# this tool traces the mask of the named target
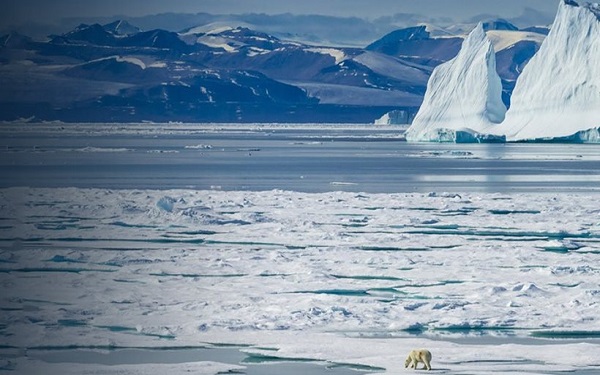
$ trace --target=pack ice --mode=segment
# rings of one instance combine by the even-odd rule
[[[500,81],[495,69],[495,53],[480,24],[464,42],[457,58],[437,67],[430,79],[424,101],[412,125],[407,132],[407,141],[467,142],[543,140],[543,141],[600,142],[600,9],[600,5],[591,3],[579,4],[572,0],[560,0],[558,11],[550,33],[518,79],[512,97],[510,109],[505,113],[501,98]]]

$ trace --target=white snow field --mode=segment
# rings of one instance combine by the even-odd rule
[[[512,95],[510,108],[506,111],[500,97],[499,80],[495,71],[495,61],[493,48],[487,48],[489,42],[479,25],[465,41],[458,56],[454,59],[437,67],[430,79],[424,102],[407,134],[407,141],[465,142],[499,141],[555,141],[585,143],[600,143],[600,5],[590,3],[578,3],[572,0],[560,0],[557,14],[550,32],[518,78]],[[491,37],[495,39],[496,35],[491,32]],[[497,43],[498,48],[505,47]]]
[[[244,370],[244,366],[213,360],[166,364],[142,363],[109,365],[44,362],[36,353],[41,351],[86,349],[105,351],[112,348],[180,348],[230,344],[248,345],[245,352],[283,359],[307,359],[364,366],[376,373],[400,374],[408,351],[421,346],[433,351],[432,372],[454,374],[545,374],[565,372],[590,374],[600,372],[600,262],[600,212],[594,194],[467,194],[429,193],[376,194],[344,192],[306,193],[284,191],[142,190],[7,188],[0,190],[0,284],[0,372],[10,374],[177,374],[181,373],[212,374]]]

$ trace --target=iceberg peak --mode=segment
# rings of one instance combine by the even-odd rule
[[[484,26],[482,22],[479,22],[467,37],[464,41],[468,44],[473,43],[485,43],[487,36],[486,37]]]
[[[599,3],[595,3],[587,2],[580,4],[573,0],[562,0],[561,5],[562,6],[568,6],[578,8],[578,7],[582,7],[589,10],[590,11],[600,20],[600,5]]]
[[[455,58],[437,67],[431,75],[423,103],[406,135],[408,141],[424,141],[455,142],[460,138],[459,134],[467,133],[471,134],[486,133],[488,129],[501,122],[504,118],[506,109],[502,101],[502,90],[501,81],[496,71],[495,53],[492,44],[486,34],[482,23],[479,23],[463,42],[460,52]]]

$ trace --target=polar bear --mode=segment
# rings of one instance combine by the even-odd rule
[[[409,368],[408,367],[416,369],[419,362],[421,362],[424,364],[424,368],[428,370],[432,370],[431,369],[430,361],[431,363],[432,356],[429,350],[423,349],[417,350],[412,350],[409,354],[405,361],[405,368]]]

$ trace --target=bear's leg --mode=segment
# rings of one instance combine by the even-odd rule
[[[424,359],[424,369],[431,370],[430,362],[426,359]]]

